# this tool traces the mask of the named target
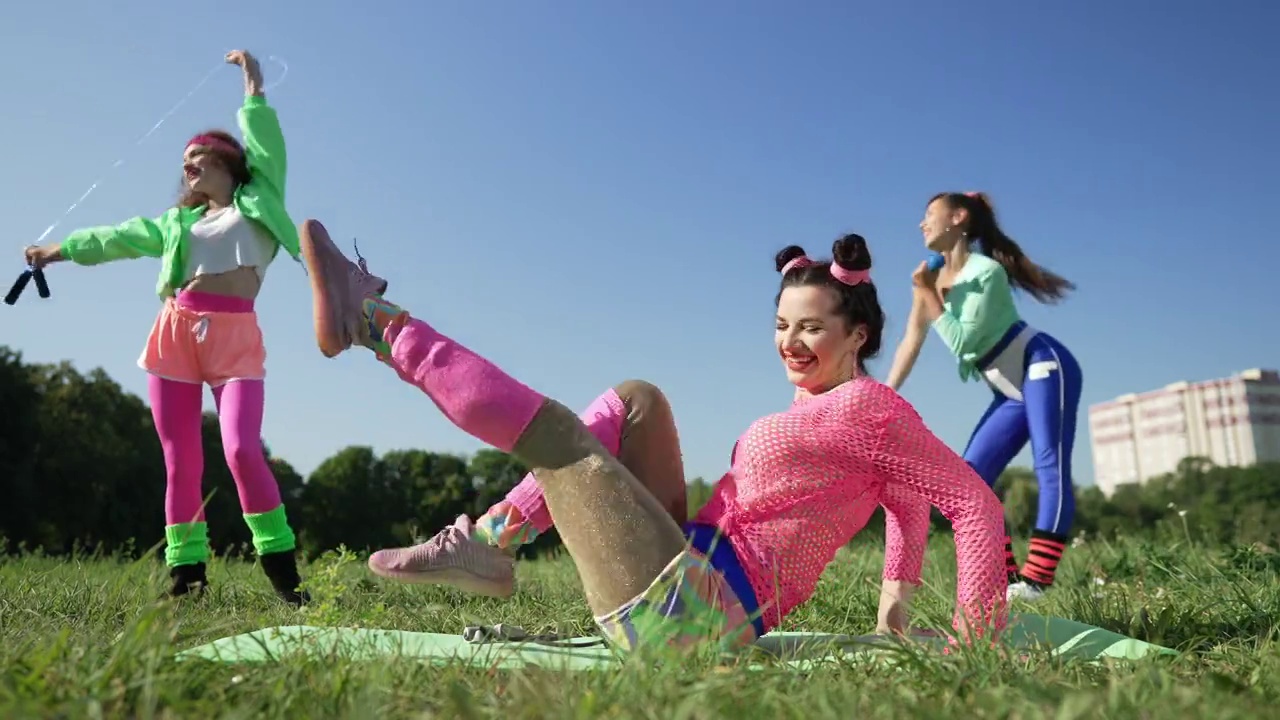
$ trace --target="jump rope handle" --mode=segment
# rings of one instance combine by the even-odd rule
[[[945,264],[945,259],[943,255],[939,253],[935,253],[930,256],[927,261],[927,268],[932,272],[938,272]]]
[[[30,281],[34,278],[37,288],[38,295],[42,298],[50,298],[50,291],[42,269],[27,266],[18,277],[4,299],[6,305],[14,306]]]
[[[50,297],[50,291],[42,268],[34,268],[31,272],[36,285],[38,294],[42,299],[46,299]]]
[[[15,304],[34,274],[32,268],[26,268],[19,276],[7,294],[4,299],[4,303],[11,306]]]

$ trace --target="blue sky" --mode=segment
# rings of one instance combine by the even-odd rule
[[[115,4],[69,1],[15,4],[0,30],[0,60],[8,70],[0,133],[7,141],[0,186],[13,272],[20,270],[20,251],[117,160],[125,160],[56,232],[163,212],[176,196],[183,142],[197,129],[233,125],[242,90],[236,69],[226,67],[144,143],[135,142],[233,47],[286,59],[290,74],[269,99],[278,108],[290,148],[289,208],[296,219],[320,217],[339,238],[358,237],[372,268],[391,280],[391,297],[536,388],[579,408],[622,378],[642,377],[664,387],[676,408],[690,476],[719,477],[736,436],[756,417],[787,406],[792,393],[772,347],[773,253],[793,241],[825,256],[834,237],[851,229],[868,237],[890,326],[873,373],[883,379],[909,307],[909,274],[923,255],[917,224],[928,196],[943,189],[990,191],[1006,228],[1034,258],[1078,283],[1079,293],[1058,308],[1021,303],[1028,320],[1067,343],[1085,367],[1084,405],[1181,379],[1201,379],[1279,363],[1274,302],[1261,300],[1271,263],[1280,145],[1276,132],[1279,8],[1255,1],[1147,3],[904,2],[900,3],[559,0],[552,2],[379,2],[377,13],[353,3]],[[258,304],[269,352],[265,434],[273,449],[305,472],[347,444],[469,452],[480,446],[363,351],[327,360],[315,349],[305,276],[295,264],[278,260]],[[48,273],[55,298],[0,308],[0,339],[35,361],[71,360],[84,371],[100,365],[132,392],[145,394],[145,376],[134,364],[159,306],[153,291],[159,262],[142,260],[92,268],[60,266]],[[932,336],[904,392],[940,436],[959,451],[990,396],[981,383],[961,384],[942,342]],[[1084,417],[1076,452],[1077,482],[1093,481]],[[281,71],[264,59],[268,83]]]

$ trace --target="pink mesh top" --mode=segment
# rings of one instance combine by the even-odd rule
[[[988,624],[1003,626],[1006,585],[1003,512],[997,497],[963,460],[931,432],[911,405],[890,388],[870,377],[861,377],[819,396],[798,398],[790,409],[763,417],[751,424],[736,445],[731,468],[695,520],[716,525],[731,541],[761,605],[766,630],[776,627],[783,617],[813,594],[820,576],[840,548],[849,542],[864,526],[878,504],[886,510],[886,553],[884,578],[918,584],[928,534],[930,504],[935,505],[953,523],[958,565],[956,628],[966,619],[978,629]]]

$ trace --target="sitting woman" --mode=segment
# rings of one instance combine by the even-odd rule
[[[604,393],[582,419],[367,288],[362,272],[338,251],[319,222],[306,222],[301,241],[310,268],[316,332],[320,348],[331,358],[356,343],[369,348],[405,380],[426,393],[456,426],[531,466],[535,484],[509,504],[524,507],[523,519],[506,527],[494,511],[476,528],[465,516],[427,544],[377,553],[369,562],[378,574],[411,581],[442,582],[483,591],[510,592],[512,558],[495,547],[500,538],[520,537],[527,522],[554,524],[575,564],[596,620],[612,644],[627,651],[641,646],[715,643],[728,650],[751,643],[811,596],[824,569],[882,504],[887,514],[886,607],[881,620],[906,632],[905,605],[920,576],[931,502],[954,523],[959,573],[956,625],[966,636],[1004,623],[1003,519],[999,501],[981,479],[928,429],[907,401],[865,373],[864,361],[880,347],[884,318],[869,277],[870,257],[864,239],[850,234],[833,245],[834,262],[813,262],[797,247],[786,248],[776,260],[783,284],[777,299],[776,344],[789,378],[806,393],[788,410],[763,417],[750,425],[734,447],[730,471],[718,482],[713,499],[687,524],[680,453],[670,408],[655,387],[630,381]]]

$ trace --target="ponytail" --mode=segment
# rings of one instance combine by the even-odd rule
[[[965,193],[942,193],[934,197],[931,201],[942,198],[953,208],[963,208],[970,214],[967,228],[970,239],[978,242],[980,252],[1003,266],[1013,287],[1029,293],[1039,302],[1052,304],[1063,299],[1068,292],[1075,289],[1075,285],[1059,275],[1033,262],[1017,243],[1000,228],[990,199],[984,192]]]

